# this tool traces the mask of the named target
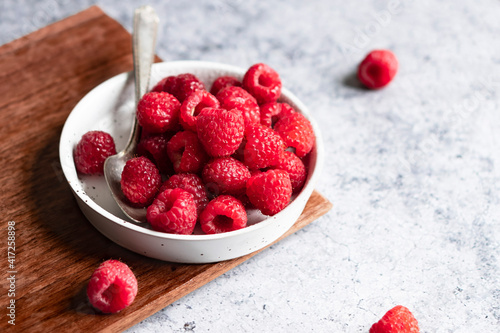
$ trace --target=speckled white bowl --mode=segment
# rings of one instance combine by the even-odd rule
[[[222,234],[204,235],[197,229],[193,235],[178,235],[159,232],[150,229],[148,224],[138,225],[129,221],[114,201],[103,177],[78,175],[73,160],[73,150],[83,134],[91,130],[101,130],[110,133],[114,137],[118,152],[124,147],[130,131],[134,113],[134,86],[132,73],[123,73],[108,80],[93,89],[75,106],[65,123],[60,140],[60,160],[64,174],[81,210],[90,222],[103,234],[114,242],[130,250],[146,256],[166,261],[184,263],[210,263],[239,257],[260,249],[270,244],[284,234],[296,221],[302,212],[310,196],[319,177],[324,158],[321,135],[317,126],[306,107],[300,100],[287,90],[283,88],[281,100],[289,103],[311,120],[316,136],[315,146],[307,161],[309,172],[304,188],[284,210],[272,217],[263,216],[257,211],[249,211],[249,222],[246,228]],[[216,63],[193,61],[178,61],[154,64],[152,68],[151,86],[166,76],[184,73],[192,73],[202,80],[208,88],[214,80],[221,75],[231,75],[241,79],[246,70],[237,67]]]

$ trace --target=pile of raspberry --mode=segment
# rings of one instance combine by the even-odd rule
[[[137,207],[147,207],[147,220],[154,230],[179,234],[192,234],[198,222],[205,233],[211,234],[231,231],[247,227],[247,209],[257,208],[265,215],[272,216],[284,209],[290,202],[293,194],[301,191],[307,176],[307,169],[303,161],[314,147],[315,137],[312,126],[308,119],[288,104],[280,101],[282,83],[277,72],[266,64],[258,63],[248,69],[241,80],[231,76],[223,76],[216,79],[208,90],[195,75],[188,73],[166,77],[156,84],[151,91],[145,94],[137,105],[137,118],[142,131],[136,157],[128,161],[122,173],[121,186],[124,194],[131,204]],[[75,162],[86,160],[75,153]],[[87,169],[76,165],[79,171]],[[86,151],[81,147],[76,151]]]

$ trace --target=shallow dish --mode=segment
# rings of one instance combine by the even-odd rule
[[[91,130],[101,130],[110,133],[115,140],[117,152],[123,148],[128,138],[135,110],[134,101],[134,85],[132,73],[122,73],[102,83],[87,94],[74,108],[67,119],[61,134],[59,150],[62,169],[80,208],[92,225],[112,241],[130,250],[146,256],[166,261],[184,263],[208,263],[231,259],[245,255],[265,247],[283,235],[296,221],[302,212],[318,180],[323,162],[323,147],[320,133],[317,125],[311,117],[305,105],[288,90],[283,89],[280,100],[288,103],[308,118],[312,123],[316,136],[315,146],[305,162],[309,172],[303,189],[284,210],[271,217],[265,216],[256,211],[250,211],[247,228],[225,233],[212,235],[199,234],[197,229],[193,235],[181,235],[162,233],[150,229],[147,223],[139,225],[129,221],[114,201],[103,176],[84,176],[77,174],[73,159],[73,150],[83,134]],[[163,77],[185,73],[193,73],[209,88],[214,80],[221,75],[231,75],[241,79],[246,69],[217,63],[194,61],[179,61],[153,64],[151,76],[151,87]]]

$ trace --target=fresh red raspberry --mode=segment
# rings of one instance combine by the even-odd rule
[[[296,111],[288,104],[286,103],[269,102],[264,104],[260,106],[260,112],[261,124],[272,128],[275,124],[278,121],[282,118],[290,115]]]
[[[167,144],[172,136],[172,132],[168,132],[160,134],[148,134],[144,133],[141,138],[136,151],[139,156],[144,156],[153,161],[158,168],[161,173],[168,175],[173,173],[173,167],[171,162],[167,154]]]
[[[250,67],[245,74],[242,83],[244,89],[248,91],[251,95],[255,97],[259,105],[266,103],[275,101],[280,97],[282,85],[280,78],[277,72],[266,64],[259,63]]]
[[[161,176],[156,166],[147,158],[143,156],[129,159],[124,167],[121,176],[121,189],[127,199],[135,206],[140,207],[144,207],[150,204],[156,195],[161,185]]]
[[[90,131],[84,134],[76,146],[74,153],[74,160],[77,171],[84,174],[97,175],[102,175],[104,172],[104,163],[107,158],[108,157],[116,154],[116,150],[114,141],[110,134],[102,131]]]
[[[175,76],[170,76],[163,79],[151,90],[154,91],[163,91],[173,95],[182,103],[193,91],[198,90],[205,90],[204,84],[194,75],[189,73],[186,73]]]
[[[237,109],[243,114],[245,121],[245,126],[251,123],[260,123],[260,109],[255,98],[242,88],[234,86],[230,86],[220,90],[216,96],[220,103],[221,107],[227,110],[233,109]]]
[[[189,131],[181,131],[174,135],[167,144],[167,153],[176,173],[198,173],[208,159],[208,157],[201,144],[196,133]]]
[[[292,192],[292,187],[289,175],[286,171],[276,169],[272,169],[267,171],[255,174],[248,180],[246,193],[251,203],[262,212],[262,214],[271,216],[276,214],[285,208],[290,203]]]
[[[396,57],[390,50],[372,50],[359,65],[357,75],[362,84],[371,89],[377,89],[385,86],[390,83],[396,74],[398,69],[398,62]]]
[[[237,110],[226,110],[218,108],[204,108],[197,117],[197,133],[200,140],[206,151],[210,156],[215,157],[229,156],[237,150],[243,139],[244,135],[244,122],[243,115]]]
[[[217,193],[236,195],[240,195],[246,192],[246,183],[251,175],[247,167],[241,162],[231,157],[223,157],[214,159],[205,165],[202,173],[202,177],[205,184],[215,184],[218,188]]]
[[[224,88],[231,86],[234,86],[241,87],[241,83],[237,78],[230,76],[223,76],[219,77],[214,81],[210,90],[210,93],[215,96],[218,92]]]
[[[180,188],[173,189],[166,189],[157,196],[152,204],[148,207],[146,216],[147,220],[151,225],[153,229],[162,232],[188,235],[193,233],[197,218],[197,209],[195,201],[192,194],[187,191]]]
[[[303,186],[305,182],[307,175],[307,171],[304,164],[301,159],[297,157],[293,152],[285,151],[278,163],[274,168],[283,170],[288,172],[292,185],[292,189],[294,193],[298,192]]]
[[[87,287],[87,297],[94,308],[104,313],[116,313],[128,307],[134,300],[138,291],[138,285],[137,280],[134,274],[126,264],[116,260],[107,260],[101,264],[93,273]]]
[[[208,203],[207,192],[203,183],[200,177],[194,174],[184,173],[186,174],[178,174],[174,175],[167,180],[162,185],[160,189],[160,193],[167,189],[171,189],[180,188],[192,194],[197,208],[198,216],[199,216]]]
[[[240,229],[246,227],[247,223],[247,216],[246,211],[242,203],[237,199],[229,195],[222,195],[210,201],[200,217],[200,222],[202,230],[207,234],[211,234],[222,233]]]
[[[219,108],[219,102],[215,96],[205,90],[196,90],[187,97],[182,104],[180,108],[180,123],[185,130],[190,130],[196,133],[196,122],[197,116],[202,109],[206,107]]]
[[[368,333],[418,333],[419,329],[418,322],[408,308],[398,305],[393,308],[386,313],[377,323],[373,324]]]
[[[313,128],[309,120],[300,113],[296,112],[286,117],[283,118],[276,123],[274,129],[281,137],[287,147],[291,147],[295,149],[295,154],[300,158],[302,158],[308,154],[312,149],[314,145],[315,139]]]
[[[282,139],[275,131],[268,127],[258,124],[252,124],[246,128],[245,133],[247,142],[244,149],[244,163],[251,169],[258,169],[271,167],[277,164],[286,147]]]
[[[137,108],[137,119],[140,125],[147,131],[151,133],[161,133],[175,129],[178,123],[180,104],[178,100],[173,95],[163,92],[151,92],[146,94],[145,94],[139,102]]]

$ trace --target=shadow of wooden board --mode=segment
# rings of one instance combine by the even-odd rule
[[[132,70],[131,36],[121,25],[95,6],[0,47],[0,120],[2,127],[0,134],[1,182],[0,205],[3,221],[2,233],[7,240],[7,222],[15,223],[15,256],[10,268],[6,257],[3,264],[5,275],[14,277],[12,286],[4,277],[0,297],[4,320],[0,321],[0,332],[11,328],[6,315],[12,312],[7,306],[14,299],[15,331],[43,332],[60,331],[116,332],[130,327],[252,257],[260,251],[235,259],[214,264],[194,265],[169,263],[144,257],[118,246],[99,233],[83,216],[62,174],[58,154],[59,137],[64,123],[71,110],[86,93],[105,80],[119,73]],[[110,258],[121,259],[131,267],[138,279],[139,291],[137,298],[130,307],[115,315],[102,315],[95,312],[88,302],[85,291],[90,275],[101,262]],[[308,202],[301,217],[282,238],[286,237],[307,225],[330,210],[332,204],[315,190]],[[2,242],[2,253],[8,254],[7,242]],[[9,294],[11,288],[16,295]]]

